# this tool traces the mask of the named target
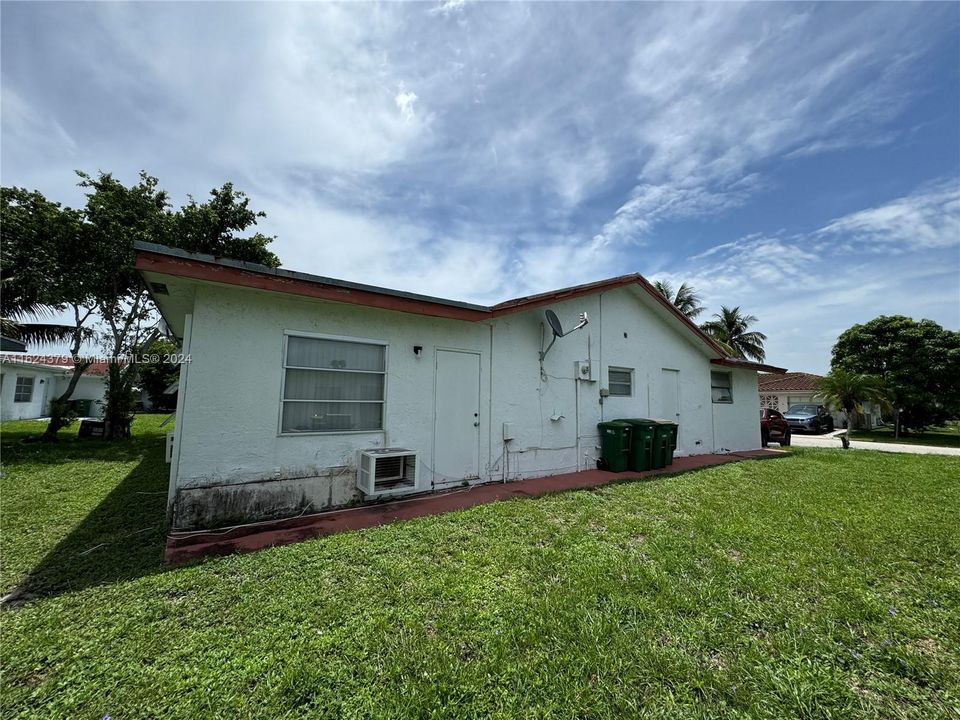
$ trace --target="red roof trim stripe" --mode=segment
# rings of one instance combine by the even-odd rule
[[[185,257],[142,249],[137,251],[136,270],[278,292],[429,316],[469,321],[478,321],[545,306],[558,301],[570,299],[630,285],[638,285],[648,294],[718,355],[725,356],[723,348],[681,312],[639,274],[626,275],[596,282],[506,301],[488,308],[470,307],[385,292],[377,292],[375,288],[365,289],[347,287],[242,268],[196,257]]]

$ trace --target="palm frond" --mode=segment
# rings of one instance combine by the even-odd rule
[[[26,324],[13,322],[9,326],[10,330],[3,333],[12,338],[28,344],[52,344],[71,340],[76,327],[69,325],[42,323],[30,323]]]

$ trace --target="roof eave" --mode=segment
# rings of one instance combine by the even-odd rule
[[[760,372],[779,374],[787,373],[787,369],[762,363],[733,358],[725,357],[721,358],[712,359],[711,363],[721,366],[752,370]]]
[[[689,319],[640,274],[636,273],[505,301],[493,306],[483,306],[344,281],[195,253],[150,243],[136,242],[136,269],[142,273],[146,272],[296,295],[429,316],[469,321],[480,321],[538,308],[557,302],[637,284],[667,312],[704,343],[710,352],[725,358],[727,353],[716,341]],[[784,372],[776,367],[773,372]]]

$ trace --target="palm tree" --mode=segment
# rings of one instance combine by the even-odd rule
[[[659,280],[654,282],[654,288],[668,300],[688,318],[692,320],[702,313],[703,309],[702,304],[702,299],[692,286],[685,282],[683,282],[675,294],[672,287],[668,281],[663,281]]]
[[[891,406],[882,379],[872,375],[852,373],[841,368],[834,368],[817,382],[817,397],[826,404],[843,409],[846,413],[851,427],[858,425],[859,416],[862,411],[862,402],[876,403],[884,412],[891,412]]]
[[[68,325],[39,322],[25,322],[32,317],[41,318],[53,318],[54,308],[35,302],[21,300],[17,291],[15,278],[2,278],[3,301],[0,305],[0,335],[31,345],[32,344],[44,344],[68,341],[72,336],[73,327]]]
[[[721,305],[721,312],[714,315],[715,320],[711,320],[702,324],[701,328],[727,349],[732,356],[764,362],[765,356],[763,342],[768,338],[761,332],[748,330],[750,325],[757,322],[757,318],[752,315],[741,315],[739,306],[731,309]]]

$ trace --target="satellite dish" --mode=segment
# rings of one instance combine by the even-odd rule
[[[546,309],[545,316],[553,334],[553,338],[547,348],[540,352],[540,357],[541,363],[555,342],[557,338],[561,338],[587,325],[589,321],[586,313],[580,313],[579,323],[574,328],[565,334],[558,317],[552,310]]]
[[[557,316],[553,311],[548,309],[545,313],[546,319],[555,337],[561,337],[564,335],[561,324]]]

